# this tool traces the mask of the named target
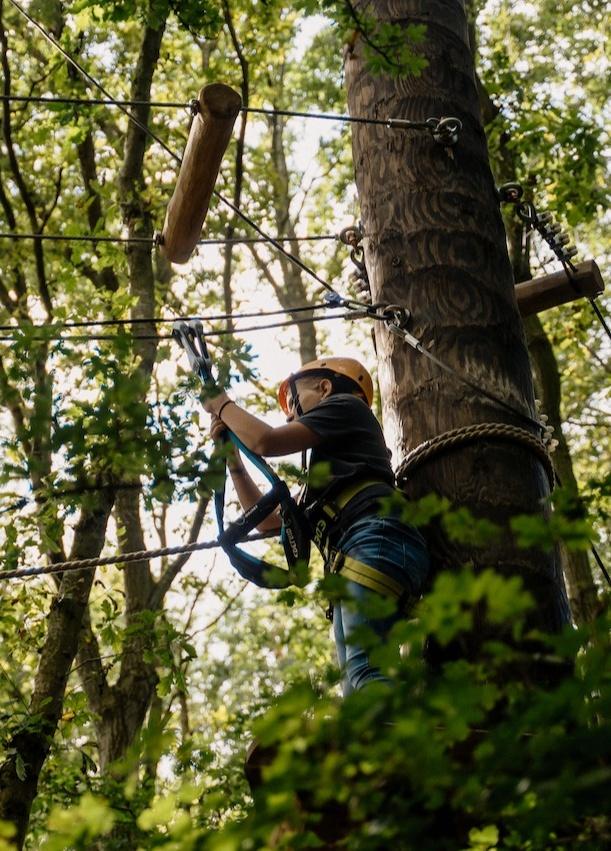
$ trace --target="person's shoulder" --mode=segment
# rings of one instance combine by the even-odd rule
[[[335,393],[321,401],[317,407],[330,406],[338,406],[369,410],[370,409],[365,400],[361,397],[354,394],[346,393]]]

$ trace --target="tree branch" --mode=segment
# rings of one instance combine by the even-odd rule
[[[243,108],[249,106],[249,65],[242,48],[235,29],[228,0],[223,0],[223,15],[230,34],[231,41],[237,56],[241,71],[241,92]],[[231,283],[234,245],[230,241],[234,236],[236,214],[232,213],[225,230],[225,239],[229,241],[225,245],[224,254],[223,281],[224,309],[227,314],[232,314],[232,296]],[[242,111],[240,115],[240,127],[237,140],[235,160],[233,203],[235,207],[240,208],[244,176],[243,161],[244,157],[246,125],[248,115],[246,111]],[[231,319],[227,323],[228,329],[232,329],[233,323]]]
[[[103,658],[100,654],[100,648],[96,637],[92,629],[89,608],[88,605],[84,612],[76,660],[77,664],[72,669],[72,674],[77,670],[81,670],[79,677],[91,708],[96,714],[101,714],[103,705],[108,695],[108,684],[105,672],[101,662]],[[83,672],[83,667],[87,667],[87,673]]]
[[[149,597],[148,604],[148,608],[154,611],[159,609],[163,601],[165,596],[179,572],[189,559],[190,554],[182,554],[173,561],[159,579],[155,585]],[[209,495],[202,496],[198,503],[189,534],[188,543],[192,543],[196,541],[202,526],[210,499]]]
[[[21,443],[25,456],[30,457],[32,450],[32,445],[28,433],[26,421],[25,405],[17,389],[12,386],[9,380],[3,361],[1,354],[0,356],[0,396],[4,401],[12,417],[17,438]]]

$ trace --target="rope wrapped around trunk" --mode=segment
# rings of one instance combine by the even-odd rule
[[[556,477],[552,461],[545,443],[541,439],[525,429],[505,423],[481,423],[462,427],[445,432],[422,443],[410,452],[399,466],[396,476],[398,484],[402,483],[415,469],[439,454],[457,449],[465,445],[484,439],[492,439],[515,443],[535,454],[543,466],[552,491],[556,483]]]

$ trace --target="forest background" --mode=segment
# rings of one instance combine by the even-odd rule
[[[220,554],[193,555],[63,577],[4,582],[0,602],[1,811],[7,820],[0,848],[187,848],[318,847],[321,815],[339,805],[351,848],[427,847],[604,847],[611,831],[604,803],[610,775],[605,707],[609,708],[607,614],[600,574],[587,557],[591,539],[609,564],[609,343],[585,301],[550,310],[526,324],[538,391],[560,439],[557,463],[568,488],[560,492],[554,525],[521,525],[526,542],[562,546],[576,628],[553,645],[556,656],[579,656],[579,675],[551,693],[539,692],[518,663],[506,689],[489,672],[506,670],[508,650],[490,652],[488,673],[457,661],[429,686],[417,652],[386,661],[400,676],[401,689],[340,705],[322,592],[312,588],[279,594],[248,590]],[[0,402],[3,569],[214,537],[210,514],[210,446],[191,377],[172,340],[143,338],[169,331],[149,318],[284,309],[321,303],[316,284],[264,243],[203,245],[187,265],[170,267],[151,245],[176,180],[176,163],[116,109],[103,105],[20,103],[11,96],[98,97],[69,63],[28,24],[14,4],[0,2],[3,111],[0,159],[0,315],[3,326],[20,326],[0,343]],[[26,7],[115,98],[187,104],[203,84],[221,81],[235,87],[248,107],[346,113],[342,49],[353,37],[372,37],[371,64],[381,73],[418,74],[412,50],[397,46],[394,32],[371,31],[349,3],[201,2],[38,2]],[[535,202],[568,227],[583,258],[595,257],[605,276],[609,263],[604,241],[608,142],[602,3],[511,3],[493,0],[467,6],[492,162],[498,180],[518,179]],[[333,236],[359,218],[347,125],[242,112],[219,176],[218,188],[271,235],[322,237],[290,249],[342,292],[351,294],[349,250]],[[358,354],[375,373],[376,359],[367,322],[305,324],[224,339],[211,352],[247,406],[278,423],[274,387],[297,363],[329,350]],[[514,583],[466,572],[441,580],[401,638],[414,651],[430,633],[447,642],[464,626],[470,607],[483,601],[516,631],[528,603]],[[281,753],[254,808],[241,766],[254,730]],[[182,153],[190,119],[187,108],[132,108],[172,150]],[[507,229],[516,275],[528,268],[534,277],[554,267],[546,248],[525,236],[507,209]],[[230,210],[215,201],[202,236],[224,240],[254,236]],[[18,239],[23,233],[130,237],[131,243]],[[62,322],[139,318],[136,334],[124,326],[61,328]],[[448,513],[456,535],[483,534],[481,527]],[[471,734],[485,721],[492,733],[475,744]],[[583,502],[574,501],[573,472]],[[389,716],[398,723],[380,735]]]

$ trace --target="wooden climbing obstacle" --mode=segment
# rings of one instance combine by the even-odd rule
[[[165,220],[160,239],[160,251],[170,262],[183,263],[188,261],[200,237],[223,157],[229,143],[235,122],[242,105],[241,96],[226,84],[216,83],[202,88],[194,105],[195,112],[174,192],[167,208]]]
[[[564,269],[549,275],[542,276],[516,285],[515,292],[520,313],[524,317],[582,298],[594,299],[604,291],[604,282],[599,268],[594,260],[589,260],[577,265],[574,272],[570,277]]]

